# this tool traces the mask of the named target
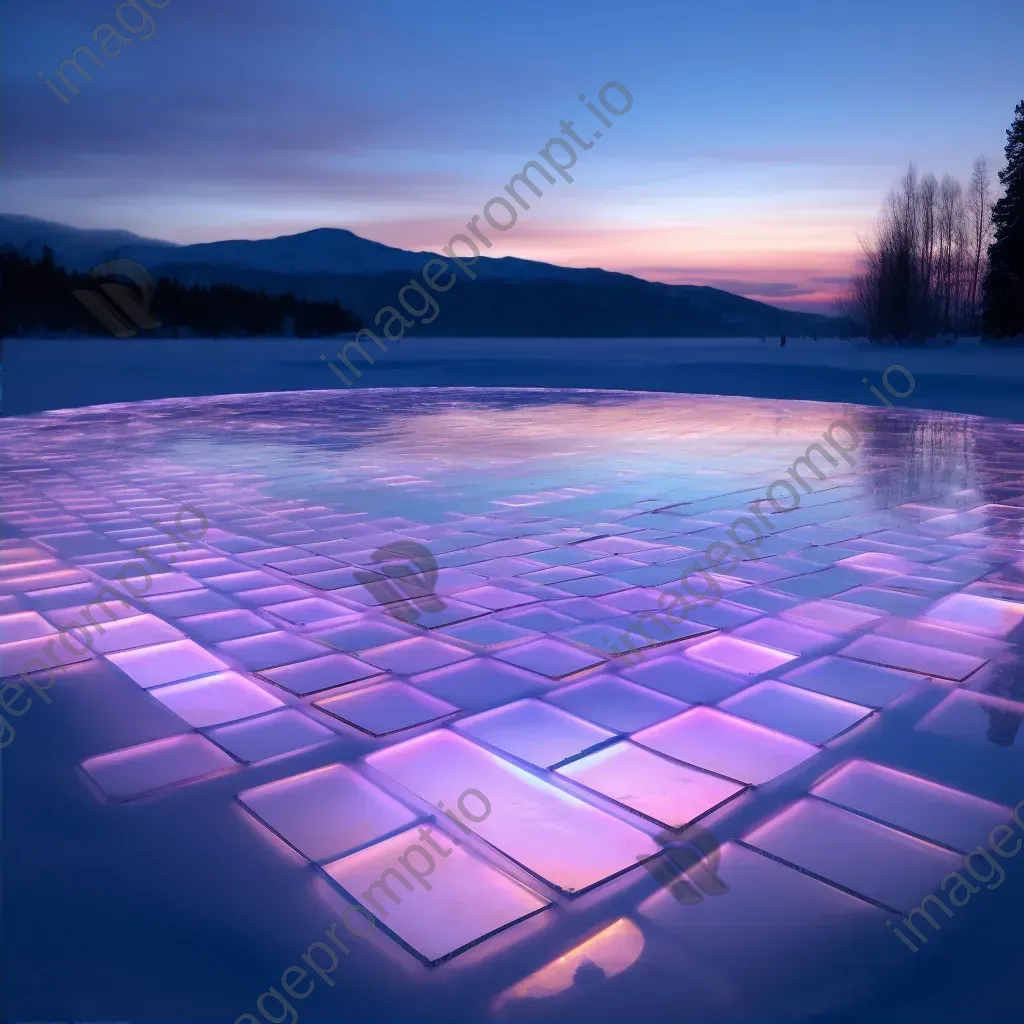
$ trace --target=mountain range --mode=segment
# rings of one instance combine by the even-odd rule
[[[785,310],[715,288],[650,282],[625,274],[596,268],[576,269],[512,257],[482,257],[471,267],[479,280],[470,282],[460,273],[457,285],[437,298],[441,311],[430,324],[416,323],[416,334],[456,337],[754,337],[774,335],[844,336],[854,329],[846,319]],[[0,245],[37,258],[47,246],[60,266],[82,272],[113,258],[129,258],[143,265],[153,277],[168,276],[188,285],[232,284],[274,295],[290,293],[304,300],[336,300],[372,328],[377,310],[395,304],[398,290],[419,274],[427,261],[445,254],[410,251],[369,240],[344,229],[324,228],[267,239],[222,241],[182,245],[117,230],[87,230],[20,215],[0,214]]]

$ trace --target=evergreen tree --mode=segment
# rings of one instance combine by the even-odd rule
[[[1006,167],[998,173],[1005,193],[994,206],[992,217],[994,233],[988,254],[989,266],[984,288],[985,302],[984,321],[986,332],[997,337],[1024,335],[1024,100],[1015,107],[1015,117],[1007,131]]]

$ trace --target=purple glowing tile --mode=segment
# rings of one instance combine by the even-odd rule
[[[91,577],[81,570],[65,569],[51,572],[33,573],[22,576],[0,579],[0,592],[15,593],[21,593],[67,586],[77,583],[91,582]]]
[[[783,594],[767,588],[753,587],[731,594],[730,599],[733,603],[769,614],[776,615],[801,604],[801,599],[787,594]]]
[[[180,681],[199,676],[227,670],[228,666],[196,643],[188,639],[107,655],[108,660],[142,687],[147,689],[167,683]]]
[[[273,586],[280,583],[279,579],[267,573],[257,570],[249,570],[247,571],[211,577],[204,580],[205,585],[225,593],[233,593]]]
[[[534,573],[543,569],[543,564],[524,558],[493,558],[473,564],[472,572],[488,579],[498,579],[518,576]]]
[[[843,602],[907,617],[917,616],[934,602],[932,597],[906,593],[874,587],[859,587],[842,593]]]
[[[632,666],[620,672],[624,678],[689,704],[715,704],[751,684],[749,678],[716,671],[682,655],[669,655],[646,660],[638,666]]]
[[[88,634],[88,646],[97,653],[108,654],[180,639],[185,636],[182,632],[153,615],[147,614],[140,614],[114,622],[101,622],[99,627],[90,627]]]
[[[247,637],[273,631],[274,627],[257,615],[249,611],[237,608],[233,610],[216,612],[182,618],[179,626],[190,635],[210,643],[215,643]]]
[[[956,681],[961,681],[985,664],[985,659],[929,647],[881,636],[863,636],[841,650],[840,655],[852,659]]]
[[[276,586],[235,592],[232,595],[234,601],[248,607],[261,608],[288,602],[295,602],[309,598],[308,593],[298,587],[287,585]],[[346,614],[347,610],[343,609],[339,614]]]
[[[493,617],[464,623],[445,628],[441,631],[445,636],[482,649],[487,649],[525,639],[533,635],[530,631],[508,624]]]
[[[295,576],[333,569],[343,568],[343,563],[321,555],[313,555],[315,556],[294,558],[283,561],[275,561],[264,563],[270,568]]]
[[[193,781],[234,766],[236,762],[226,753],[206,738],[196,734],[188,734],[145,743],[88,759],[82,763],[82,768],[109,799],[124,801],[150,794],[165,787]]]
[[[398,642],[410,638],[410,632],[375,619],[364,617],[351,623],[346,623],[309,634],[311,638],[343,652],[358,652]]]
[[[5,644],[57,634],[58,630],[39,614],[33,611],[25,611],[12,614],[0,615],[0,644]]]
[[[761,611],[753,610],[731,602],[722,600],[712,605],[702,606],[698,605],[687,608],[688,619],[694,622],[724,629],[753,622],[761,616]]]
[[[149,577],[150,587],[146,589],[144,601],[148,603],[153,597],[169,594],[178,594],[193,591],[200,591],[204,589],[203,584],[181,573],[171,571]],[[118,589],[127,595],[129,599],[135,599],[138,589],[136,577],[128,577],[126,582],[114,581],[110,584],[113,588]]]
[[[548,701],[572,713],[618,733],[631,733],[676,715],[687,708],[686,704],[643,687],[612,676],[600,676],[594,679],[558,688],[545,696]]]
[[[88,531],[80,531],[36,536],[35,540],[54,551],[62,558],[66,558],[97,553],[101,554],[109,552],[116,547],[109,539],[101,534]]]
[[[249,717],[282,707],[281,701],[241,675],[230,671],[185,682],[150,689],[150,694],[195,728],[209,727]]]
[[[731,632],[733,637],[770,647],[796,656],[823,650],[836,644],[835,638],[828,634],[809,629],[776,618],[762,618]]]
[[[493,542],[482,545],[475,549],[480,553],[492,557],[503,557],[518,556],[552,548],[550,544],[523,537]]]
[[[545,633],[571,628],[580,624],[579,620],[552,610],[547,606],[533,606],[524,610],[507,613],[502,616],[502,621],[526,630]]]
[[[932,782],[863,760],[856,760],[848,763],[813,787],[812,794],[848,809],[867,815],[922,838],[965,852],[984,842],[995,827],[1006,824],[1010,818],[1009,808]]]
[[[944,849],[818,800],[812,798],[799,801],[743,837],[745,842],[787,862],[903,913],[915,906],[950,873],[963,866],[963,858]]]
[[[923,682],[920,676],[837,657],[827,656],[781,675],[782,681],[839,699],[872,708],[882,708],[899,699]]]
[[[697,644],[687,650],[687,656],[716,668],[739,675],[756,676],[775,670],[795,659],[795,655],[769,647],[726,636],[712,638]]]
[[[957,594],[939,601],[924,614],[925,619],[940,625],[995,638],[1005,638],[1024,618],[1024,603],[1007,601],[966,594]]]
[[[1024,720],[1024,711],[1019,703],[971,691],[955,691],[918,723],[916,729],[954,739],[975,743],[985,743],[1005,748],[1012,748],[1017,755],[1024,750],[1024,731],[1020,728]]]
[[[333,739],[336,734],[324,726],[314,722],[297,710],[285,709],[248,721],[244,721],[209,730],[207,736],[241,761],[253,763],[305,749]]]
[[[818,571],[773,583],[772,588],[776,591],[804,598],[828,598],[871,583],[878,575],[851,569],[833,567],[824,569]]]
[[[623,612],[640,612],[655,609],[661,596],[661,591],[637,587],[631,589],[604,596],[600,601],[590,598],[575,598],[554,602],[549,606],[558,611],[563,611],[586,621],[597,621],[618,616]],[[589,609],[589,614],[575,614],[568,609],[570,605]]]
[[[449,958],[481,940],[544,909],[549,901],[468,851],[437,828],[428,828],[425,841],[420,831],[411,830],[326,865],[324,870],[357,902],[380,920],[404,945],[430,964]],[[380,878],[396,877],[394,896],[385,900]]]
[[[333,858],[409,825],[417,819],[414,813],[353,770],[340,764],[332,765],[240,792],[237,799],[255,816],[311,861],[320,862]]]
[[[559,590],[579,596],[594,597],[601,597],[630,589],[630,585],[605,576],[597,576],[567,581],[559,585]]]
[[[815,744],[823,744],[872,714],[871,709],[796,687],[773,681],[767,681],[755,685],[721,702],[720,708],[732,714]]]
[[[430,638],[418,637],[361,652],[361,658],[371,664],[398,674],[411,674],[424,672],[450,665],[472,657],[468,652]]]
[[[587,624],[560,632],[559,637],[579,645],[583,645],[610,657],[614,657],[717,631],[713,627],[687,621],[672,620],[656,611],[649,615],[643,613],[639,616],[624,616],[604,622]]]
[[[500,660],[554,679],[560,679],[600,664],[604,661],[603,657],[551,639],[541,639],[499,651],[495,656]]]
[[[570,580],[583,578],[588,576],[595,575],[595,572],[572,566],[553,566],[524,575],[523,579],[533,582],[544,584],[557,584]]]
[[[475,658],[462,663],[415,676],[412,681],[417,687],[460,708],[478,710],[495,706],[546,691],[550,681],[533,673],[517,669],[488,658]]]
[[[912,621],[891,617],[874,629],[875,635],[888,637],[928,647],[933,647],[972,656],[984,660],[999,660],[1011,654],[1012,646],[1004,641],[974,633],[968,633],[918,620]]]
[[[323,656],[325,652],[323,645],[287,632],[279,631],[216,644],[217,650],[234,659],[244,668],[250,671],[260,671]]]
[[[556,772],[668,828],[679,829],[701,817],[745,790],[745,785],[705,773],[660,756],[624,740],[558,768]]]
[[[466,572],[456,568],[442,568],[437,572],[436,589],[437,594],[447,594],[486,584],[486,579],[482,576],[474,573]]]
[[[850,632],[865,628],[873,623],[881,622],[885,617],[882,613],[830,600],[819,600],[800,604],[780,612],[782,617],[810,629],[820,631],[838,636]]]
[[[312,597],[278,604],[261,605],[262,610],[294,625],[307,625],[328,620],[354,616],[350,609],[325,599]]]
[[[464,622],[490,614],[488,610],[447,598],[442,602],[444,607],[434,610],[428,610],[413,602],[400,601],[386,607],[384,614],[400,621],[411,623],[426,629],[435,629]]]
[[[455,727],[466,735],[507,752],[538,767],[549,768],[613,738],[614,734],[542,701],[525,699],[457,722]]]
[[[491,610],[498,610],[536,603],[540,598],[493,586],[485,586],[461,592],[459,597],[476,606]]]
[[[301,574],[295,577],[299,582],[320,590],[329,591],[360,587],[363,585],[359,577],[367,575],[368,570],[352,566],[341,568],[331,569],[305,574]],[[381,574],[380,580],[387,579]]]
[[[147,606],[164,618],[183,618],[213,612],[237,609],[237,605],[224,595],[208,590],[200,589],[190,592],[166,595],[147,599]]]
[[[798,739],[706,707],[695,707],[677,716],[634,735],[635,742],[675,759],[741,782],[758,785],[768,782],[801,764],[819,752],[817,747]]]
[[[220,557],[212,557],[194,561],[190,560],[183,565],[182,571],[195,578],[203,579],[207,578],[227,575],[246,571],[247,567],[243,563]]]
[[[459,815],[459,822],[526,869],[564,892],[576,894],[636,865],[637,860],[653,855],[659,848],[649,836],[444,728],[374,753],[366,759],[369,764],[432,805],[451,809]]]
[[[377,685],[330,697],[316,702],[317,707],[364,732],[378,737],[443,718],[456,712],[457,708],[406,684],[395,682],[384,682]]]
[[[614,570],[609,574],[616,582],[634,587],[643,588],[653,587],[678,582],[680,574],[679,567],[666,565],[652,565]],[[602,559],[597,562],[587,563],[587,567],[598,566],[608,560]],[[600,596],[598,593],[592,596]]]
[[[261,677],[301,696],[382,674],[379,669],[350,656],[339,654],[330,655],[270,669],[261,670],[257,674]]]
[[[61,667],[90,660],[93,656],[89,650],[83,648],[74,654],[62,643],[58,644],[53,636],[28,639],[0,645],[0,678],[18,675],[29,675],[43,671],[52,672],[52,667]]]

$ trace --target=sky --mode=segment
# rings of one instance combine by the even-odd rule
[[[984,154],[997,170],[1014,105],[1024,97],[1024,5],[1017,0],[864,0],[858,3],[732,0],[727,4],[607,0],[371,0],[129,0],[50,0],[5,5],[0,40],[4,140],[2,210],[89,228],[117,228],[178,242],[270,237],[331,225],[401,248],[438,250],[559,132],[560,120],[570,121],[591,148],[579,153],[571,184],[557,179],[487,251],[579,267],[604,267],[663,282],[711,285],[792,309],[831,312],[884,197],[908,164],[967,180],[974,157]],[[129,42],[108,41],[102,69],[82,54],[91,82],[67,68],[76,96],[54,74],[77,46],[99,47],[111,34],[102,25],[112,23]],[[633,104],[604,127],[577,97],[595,103],[608,81],[625,86]],[[44,84],[48,77],[70,99],[66,104]],[[605,96],[613,107],[624,101],[613,87]]]

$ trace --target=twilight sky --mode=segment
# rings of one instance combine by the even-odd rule
[[[966,179],[975,155],[1000,167],[1006,127],[1023,92],[1024,5],[1017,0],[777,0],[731,0],[728,4],[649,0],[630,3],[601,0],[369,0],[156,0],[161,10],[136,0],[157,28],[122,4],[127,44],[100,69],[82,57],[93,78],[66,105],[42,83],[82,43],[100,53],[94,32],[115,19],[116,0],[50,0],[5,5],[2,37],[3,209],[85,227],[115,227],[181,242],[279,235],[321,226],[346,227],[368,238],[413,249],[440,249],[570,119],[586,139],[599,124],[576,97],[593,100],[609,79],[625,84],[635,102],[576,163],[573,182],[548,187],[487,255],[515,255],[579,267],[598,266],[665,282],[709,284],[790,308],[826,310],[854,263],[858,237],[872,226],[882,197],[909,162]]]

